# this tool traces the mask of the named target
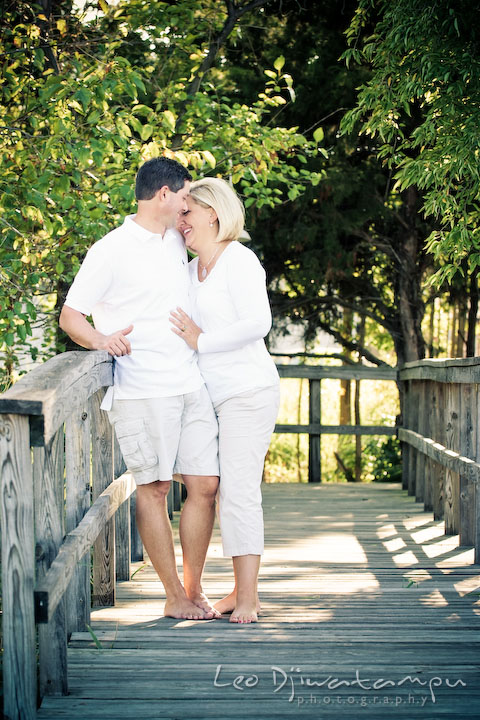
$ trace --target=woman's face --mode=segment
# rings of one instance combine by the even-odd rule
[[[215,221],[216,217],[212,208],[206,208],[199,205],[189,196],[186,199],[187,209],[179,214],[177,222],[177,228],[182,234],[185,240],[186,246],[197,253],[202,246],[202,244],[206,242],[212,234],[212,227],[210,223]]]

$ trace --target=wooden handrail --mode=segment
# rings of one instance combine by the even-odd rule
[[[475,548],[475,562],[480,564],[480,436],[478,432],[478,409],[480,405],[480,357],[463,359],[425,360],[408,363],[399,371],[399,379],[403,385],[404,412],[403,428],[399,429],[399,438],[402,443],[403,487],[416,496],[417,500],[424,503],[425,509],[432,510],[436,519],[444,519],[446,534],[459,534],[461,545]]]
[[[4,716],[12,720],[33,720],[36,716],[37,682],[35,619],[38,625],[39,665],[39,695],[68,692],[66,652],[67,637],[75,630],[84,630],[90,618],[90,562],[79,562],[94,546],[93,597],[104,604],[114,603],[116,564],[118,579],[129,578],[130,536],[130,511],[125,503],[134,489],[132,478],[127,474],[109,423],[99,408],[105,388],[113,383],[112,361],[108,353],[77,351],[56,356],[23,377],[0,398],[0,450],[2,545]],[[117,560],[113,549],[115,511],[118,533]]]
[[[277,367],[281,378],[308,379],[309,383],[309,424],[289,424],[277,423],[274,432],[279,433],[307,434],[309,445],[308,476],[308,482],[321,482],[321,436],[326,434],[343,435],[375,435],[396,436],[397,428],[392,426],[374,425],[324,425],[321,421],[321,381],[335,379],[360,381],[365,380],[382,380],[397,381],[398,374],[396,369],[388,366],[374,367],[361,364],[354,364],[342,366],[336,365],[329,366],[323,365],[279,365]]]

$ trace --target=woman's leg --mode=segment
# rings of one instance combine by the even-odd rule
[[[258,582],[258,576],[260,565],[260,555],[248,555],[233,557],[233,563],[236,582],[236,603],[230,619],[231,623],[246,623],[257,622],[258,618],[257,610],[258,594],[257,590]]]
[[[268,448],[278,409],[278,388],[268,388],[230,398],[216,408],[219,426],[220,487],[219,500],[219,515],[224,554],[233,558],[235,578],[235,588],[228,596],[214,605],[221,613],[232,612],[231,622],[256,622],[259,606],[257,592],[258,573],[263,546],[263,519],[261,491],[264,458]]]

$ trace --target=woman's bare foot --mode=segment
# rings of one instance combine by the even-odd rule
[[[210,614],[214,618],[221,618],[221,613],[208,599],[206,595],[202,592],[195,594],[189,594],[188,596],[190,601],[196,606],[202,610],[206,613]]]
[[[214,618],[214,610],[208,611],[203,609],[192,602],[186,597],[165,601],[164,616],[178,619],[201,620],[209,620]]]
[[[244,623],[254,623],[258,621],[258,616],[255,607],[249,607],[248,604],[241,604],[234,609],[230,618],[230,622],[233,623],[243,624]]]
[[[214,603],[213,607],[221,614],[226,614],[233,613],[236,607],[236,592],[234,589],[231,593],[220,600]],[[261,607],[260,602],[257,595],[256,608],[256,614],[258,620],[258,615],[261,611]]]

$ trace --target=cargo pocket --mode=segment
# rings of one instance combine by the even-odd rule
[[[158,459],[147,430],[145,422],[142,418],[136,418],[132,419],[118,419],[114,424],[117,439],[128,470],[133,474],[137,483],[141,484],[153,482],[158,479],[158,470],[157,472]]]

